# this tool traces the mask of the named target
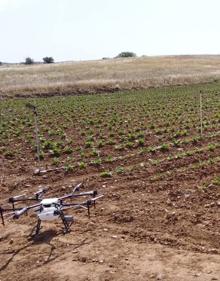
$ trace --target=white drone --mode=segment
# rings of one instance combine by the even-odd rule
[[[35,236],[39,233],[42,221],[52,221],[57,219],[61,219],[63,223],[64,227],[64,233],[70,232],[70,227],[73,222],[73,216],[67,215],[64,214],[64,210],[71,208],[77,209],[82,208],[88,210],[88,215],[90,218],[90,207],[95,204],[96,200],[104,196],[102,195],[97,196],[97,191],[78,192],[82,184],[82,182],[74,187],[72,193],[65,195],[61,197],[42,199],[47,190],[46,188],[42,188],[31,197],[27,197],[26,195],[20,195],[12,197],[8,199],[8,203],[12,203],[12,208],[6,208],[0,207],[0,215],[2,220],[2,224],[5,225],[5,221],[4,217],[8,216],[14,219],[17,219],[24,214],[27,214],[29,210],[33,210],[37,215],[37,223],[32,232],[33,233],[35,229]],[[69,199],[73,199],[86,196],[91,197],[85,201],[81,203],[68,203],[63,201]],[[22,207],[16,207],[14,203],[25,202],[27,201],[37,201],[40,202],[34,205]]]

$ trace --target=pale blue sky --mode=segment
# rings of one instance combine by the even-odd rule
[[[94,0],[0,0],[0,61],[17,62],[23,61],[25,57],[30,56],[39,61],[45,56],[53,56],[56,61],[67,60],[82,60],[116,56],[120,51],[132,51],[140,55],[200,54],[215,54],[220,53],[220,0]]]

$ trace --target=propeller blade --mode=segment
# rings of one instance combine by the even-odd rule
[[[35,193],[34,194],[37,200],[42,198],[42,197],[44,194],[45,193],[48,191],[48,188],[42,188],[40,189]]]
[[[82,192],[78,194],[76,194],[77,198],[79,196],[93,196],[94,197],[98,194],[96,190],[94,191],[92,191]]]
[[[74,192],[79,191],[82,185],[82,183],[80,183],[76,185],[73,190],[72,193],[76,193]]]
[[[66,206],[62,207],[62,210],[66,210],[72,208],[78,209],[82,208],[86,210],[87,210],[87,207],[84,206],[80,204],[76,204],[78,205]]]
[[[27,194],[21,194],[23,195],[13,196],[15,197],[10,197],[8,200],[9,203],[13,203],[17,201],[25,200],[27,198],[26,195]]]
[[[17,219],[22,215],[28,211],[28,208],[26,207],[22,209],[14,212],[13,219]]]
[[[90,201],[94,202],[99,199],[103,197],[105,195],[99,195],[99,196],[89,199]]]

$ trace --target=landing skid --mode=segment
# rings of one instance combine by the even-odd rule
[[[65,234],[70,232],[71,230],[71,225],[73,224],[73,220],[74,221],[72,216],[68,216],[63,214],[65,213],[61,212],[60,217],[64,226],[63,233]],[[42,222],[39,218],[37,222],[37,223],[32,230],[30,234],[31,237],[33,237],[39,234],[41,227],[41,222]]]

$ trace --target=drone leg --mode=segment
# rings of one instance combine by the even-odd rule
[[[35,235],[37,235],[39,233],[41,224],[41,220],[39,219],[38,219],[36,227],[36,230]]]
[[[88,217],[90,220],[90,206],[88,204],[87,209],[88,213]]]
[[[1,207],[0,208],[0,212],[2,223],[3,227],[5,225],[4,220],[3,211]]]
[[[63,212],[61,212],[60,216],[64,225],[64,229],[65,227],[64,232],[64,233],[68,233],[70,230],[69,225],[66,220]]]

